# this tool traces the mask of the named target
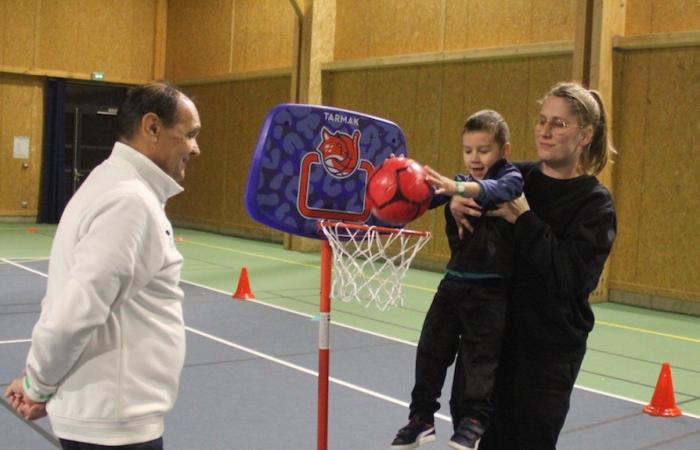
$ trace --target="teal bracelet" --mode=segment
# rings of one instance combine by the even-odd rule
[[[462,196],[464,195],[465,191],[465,182],[461,181],[456,181],[455,184],[456,182],[457,193]]]
[[[25,375],[23,379],[23,383],[25,392],[27,392],[31,391],[31,389],[29,379],[27,375]],[[36,394],[35,396],[39,399],[39,403],[44,403],[48,401],[51,397],[50,393],[49,395]]]

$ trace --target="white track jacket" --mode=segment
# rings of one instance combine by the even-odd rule
[[[164,415],[174,406],[185,353],[185,334],[182,310],[183,293],[179,286],[182,258],[175,246],[172,227],[164,212],[165,201],[183,189],[148,158],[125,144],[116,143],[111,156],[94,170],[68,204],[58,226],[51,251],[47,292],[41,304],[41,315],[33,330],[31,347],[28,355],[25,388],[29,396],[36,400],[52,394],[47,407],[54,434],[65,439],[104,445],[125,445],[153,440],[163,435]]]

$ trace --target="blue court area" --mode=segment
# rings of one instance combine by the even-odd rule
[[[316,448],[317,360],[318,324],[307,315],[253,301],[234,301],[228,293],[185,282],[186,298],[184,308],[187,327],[187,355],[178,401],[166,424],[165,445],[168,450],[199,449],[252,450],[277,448],[311,450]],[[371,334],[355,328],[331,325],[331,372],[329,430],[329,448],[336,450],[386,450],[395,432],[406,420],[409,391],[412,384],[415,347],[412,343]],[[693,416],[665,419],[642,414],[640,403],[577,388],[559,448],[567,450],[610,449],[620,450],[645,449],[687,450],[700,448],[700,420]],[[0,383],[3,389],[23,368],[32,327],[38,317],[40,301],[45,290],[47,261],[4,260],[0,267]],[[55,448],[47,419],[29,424],[15,416],[4,402],[0,406],[0,447],[4,450],[38,450]],[[452,429],[447,416],[441,415],[437,422],[438,441],[421,448],[445,448]]]

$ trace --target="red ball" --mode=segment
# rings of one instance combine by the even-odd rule
[[[426,173],[422,166],[413,160],[403,156],[397,157],[391,156],[376,167],[368,180],[367,192],[366,196],[372,210],[372,214],[378,219],[390,225],[398,226],[406,224],[420,217],[428,208],[432,195],[432,189],[426,180]]]

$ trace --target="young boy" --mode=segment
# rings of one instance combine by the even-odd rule
[[[445,204],[446,231],[451,253],[446,272],[425,318],[417,350],[414,385],[408,425],[400,429],[391,446],[391,450],[407,450],[435,440],[434,413],[441,407],[437,400],[440,395],[447,369],[452,363],[459,347],[463,356],[464,390],[459,403],[451,406],[460,414],[455,418],[455,432],[448,445],[457,450],[475,449],[492,410],[491,396],[506,317],[510,278],[513,265],[513,246],[512,225],[503,220],[483,216],[469,220],[474,232],[461,232],[449,209],[449,200],[453,194],[474,198],[484,212],[519,196],[523,193],[521,172],[505,160],[510,151],[509,130],[504,118],[494,110],[482,110],[468,117],[462,135],[464,164],[470,175],[459,175],[452,180],[427,167],[429,181],[436,190],[430,208]]]

